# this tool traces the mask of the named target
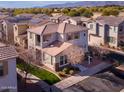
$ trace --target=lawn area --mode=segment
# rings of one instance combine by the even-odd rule
[[[17,68],[18,68],[22,70],[26,69],[25,68],[25,66],[29,68],[28,71],[30,73],[34,75],[42,80],[43,80],[49,84],[51,85],[61,80],[57,77],[57,76],[50,72],[44,69],[39,68],[30,64],[27,64],[23,62],[25,61],[18,59],[17,60]]]

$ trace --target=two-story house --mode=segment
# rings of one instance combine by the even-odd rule
[[[10,42],[8,43],[14,44],[14,38],[13,25],[15,23],[18,21],[15,17],[8,17],[4,19],[3,18],[1,26],[2,32],[2,36],[3,38],[1,39],[5,39],[3,40]]]
[[[63,22],[75,25],[80,25],[86,27],[87,27],[88,22],[92,19],[91,18],[87,18],[82,16],[80,17],[81,16],[77,17],[71,17],[63,21]]]
[[[27,47],[27,30],[29,27],[27,23],[16,23],[13,25],[14,33],[14,44],[22,47],[25,48]]]
[[[88,24],[89,31],[87,32],[89,32],[88,35],[88,40],[90,45],[94,45],[97,46],[101,45],[105,45],[116,48],[120,46],[120,42],[121,44],[124,40],[123,41],[124,35],[124,17],[120,17],[108,16],[102,16],[100,17],[99,17],[95,20],[94,20]]]
[[[55,15],[57,16],[50,17],[51,22],[57,23],[61,23],[71,17],[63,15]]]
[[[52,23],[54,24],[48,24],[34,28],[28,29],[28,48],[33,50],[34,52],[35,57],[40,63],[45,65],[54,70],[56,70],[56,71],[69,64],[68,61],[67,55],[65,54],[65,50],[66,52],[68,51],[69,53],[70,48],[75,45],[76,46],[80,47],[78,48],[83,48],[84,51],[81,52],[87,52],[88,50],[88,39],[87,41],[88,33],[88,29],[86,27],[78,26],[66,23],[62,23],[58,24]]]
[[[1,93],[3,90],[4,92],[7,91],[5,92],[9,91],[7,92],[12,91],[10,92],[14,91],[17,91],[17,80],[16,65],[16,58],[18,55],[14,47],[10,46],[7,46],[1,43],[0,44],[0,89]]]

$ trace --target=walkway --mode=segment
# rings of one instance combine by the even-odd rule
[[[60,91],[73,85],[87,78],[92,75],[97,73],[111,66],[111,64],[106,63],[102,62],[102,63],[97,65],[93,67],[88,69],[89,70],[85,70],[85,71],[78,74],[74,76],[72,76],[55,84],[54,85],[52,88],[53,88],[53,91]]]
[[[111,51],[121,55],[124,55],[124,51],[115,49],[110,48],[102,46],[99,46],[99,48]]]
[[[50,85],[49,85],[45,82],[37,77],[31,74],[28,74],[27,79],[31,81],[32,83],[36,84],[36,83],[42,88],[40,89],[46,92],[49,92],[50,90]],[[25,74],[24,73],[23,74],[21,70],[17,68],[17,73],[23,77],[24,78],[25,78]]]

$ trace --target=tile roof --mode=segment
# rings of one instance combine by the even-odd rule
[[[86,31],[89,29],[85,27],[84,27],[71,24],[65,23],[55,24],[54,22],[53,24],[51,23],[49,24],[48,24],[34,28],[31,28],[26,31],[29,31],[40,35],[43,34],[48,34],[57,32],[60,33],[64,33],[73,32],[82,31]]]
[[[31,27],[39,26],[44,25],[49,22],[51,21],[48,19],[44,19],[36,18],[34,19],[33,17],[33,19],[29,21],[28,25]]]
[[[33,28],[28,29],[27,31],[29,31],[33,33],[35,33],[39,35],[44,34],[48,34],[57,32],[58,24],[47,24],[45,25]]]
[[[66,23],[61,23],[60,25],[59,23],[58,32],[61,33],[65,33],[72,32],[83,31],[87,31],[88,29],[88,28],[77,25],[70,24]]]
[[[96,22],[103,24],[105,24],[113,26],[117,26],[122,22],[124,21],[124,17],[120,17],[110,16],[101,16],[96,18]]]
[[[55,42],[51,44],[49,44],[51,45],[47,47],[42,49],[41,50],[48,54],[52,56],[55,56],[62,52],[73,44],[65,42],[64,43],[57,41]]]
[[[0,60],[4,60],[12,58],[14,58],[18,57],[18,55],[14,47],[12,46],[1,46],[0,49]]]
[[[34,18],[38,18],[45,19],[49,19],[49,16],[45,14],[37,14],[32,17]]]
[[[63,21],[71,17],[63,15],[62,15],[57,15],[50,18],[51,19],[60,19],[58,20]]]
[[[78,17],[71,17],[70,19],[77,21],[81,21],[81,17],[80,16]]]

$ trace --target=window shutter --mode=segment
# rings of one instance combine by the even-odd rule
[[[4,66],[4,75],[7,75],[8,73],[8,61],[5,61],[3,62]]]

